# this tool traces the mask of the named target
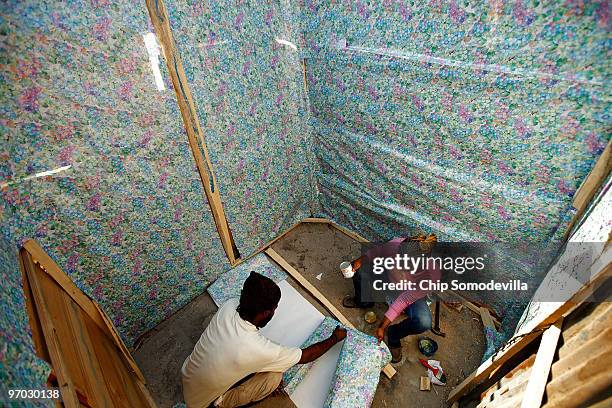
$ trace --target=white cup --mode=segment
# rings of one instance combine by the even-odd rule
[[[345,278],[351,278],[354,276],[355,272],[352,267],[351,263],[345,261],[340,264],[340,268],[342,273]]]

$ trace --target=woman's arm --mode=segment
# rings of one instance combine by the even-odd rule
[[[379,345],[381,343],[380,342],[384,340],[384,334],[386,330],[391,323],[391,320],[390,320],[385,316],[376,331],[376,336],[378,340]]]

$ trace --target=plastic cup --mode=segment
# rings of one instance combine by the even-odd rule
[[[345,262],[340,263],[340,269],[342,273],[345,278],[352,278],[355,273],[350,262]]]

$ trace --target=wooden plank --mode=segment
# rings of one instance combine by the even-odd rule
[[[156,407],[155,403],[151,403],[148,392],[144,393],[145,388],[141,381],[136,378],[131,372],[125,362],[117,352],[115,343],[105,333],[89,320],[86,323],[91,334],[93,349],[99,361],[102,368],[103,376],[108,391],[111,397],[117,406],[136,407]]]
[[[32,332],[32,339],[38,356],[43,360],[50,361],[49,353],[45,342],[39,317],[36,311],[34,299],[27,275],[23,256],[21,252],[25,250],[20,250],[19,263],[22,274],[23,289],[26,302],[26,309],[28,313],[30,327]]]
[[[117,347],[124,357],[131,369],[138,379],[144,383],[146,383],[144,376],[123,341],[120,337],[115,327],[111,321],[98,304],[94,303],[95,306],[99,312],[106,325],[106,330],[103,330],[104,333],[112,339]]]
[[[420,379],[420,390],[423,391],[430,391],[431,389],[431,382],[428,376],[421,376]]]
[[[605,180],[612,169],[612,139],[608,144],[590,172],[584,180],[574,195],[573,206],[578,210],[568,225],[567,230],[564,236],[564,241],[568,239],[571,232],[574,226],[581,218],[588,205],[593,198],[599,188]]]
[[[339,321],[344,325],[351,328],[355,328],[352,324],[329,300],[313,285],[305,278],[279,254],[273,248],[268,248],[264,252],[269,256],[313,296]]]
[[[311,218],[306,218],[301,222],[308,223],[323,223],[330,224],[332,223],[329,219],[323,218],[309,217]]]
[[[347,327],[355,329],[354,325],[315,287],[305,278],[291,265],[274,250],[272,248],[269,248],[264,251],[269,256],[313,296],[341,323]],[[396,371],[389,363],[382,370],[388,378],[392,378]]]
[[[558,342],[561,332],[563,318],[560,318],[555,324],[550,327],[543,333],[542,337],[531,372],[527,386],[522,398],[521,408],[539,408],[541,404],[544,394],[554,356],[557,349]]]
[[[31,255],[32,259],[40,265],[41,269],[45,271],[75,302],[102,331],[109,334],[115,341],[131,368],[141,381],[145,382],[144,377],[130,353],[118,334],[115,327],[110,320],[98,305],[79,289],[74,283],[49,256],[35,240],[29,240],[24,243],[23,248]]]
[[[61,352],[58,339],[51,318],[48,313],[45,299],[39,282],[35,272],[36,267],[31,256],[26,251],[23,258],[28,280],[34,296],[35,304],[37,310],[40,317],[41,326],[50,357],[58,382],[63,404],[68,408],[79,407],[80,405],[75,388],[70,377]]]
[[[89,318],[82,311],[67,295],[62,293],[57,301],[62,306],[65,313],[65,320],[72,333],[68,335],[76,341],[72,343],[74,347],[71,353],[75,358],[76,362],[80,367],[85,380],[86,394],[89,402],[98,407],[110,407],[114,406],[106,387],[103,377],[101,368],[94,351],[90,337],[84,319]],[[64,335],[61,339],[65,340]]]
[[[177,96],[177,100],[189,142],[213,217],[223,246],[230,262],[233,266],[238,261],[238,255],[235,249],[235,245],[224,210],[216,179],[205,142],[204,134],[201,128],[197,113],[180,56],[176,48],[171,29],[168,14],[163,0],[146,0],[147,8],[157,36],[159,40],[172,83]]]
[[[555,322],[560,318],[565,316],[575,309],[579,304],[612,275],[612,264],[608,264],[601,271],[594,275],[593,279],[572,296],[570,300],[560,305],[547,316],[538,323],[531,332],[515,338],[508,342],[506,346],[501,348],[496,355],[492,356],[484,362],[449,394],[447,401],[451,403],[457,400],[476,385],[485,379],[498,367],[515,355],[533,340],[538,337],[540,330],[544,329]],[[605,252],[601,256],[605,256]],[[492,357],[496,357],[495,361]]]
[[[494,330],[496,330],[494,323],[488,309],[483,307],[480,307],[479,309],[482,322],[485,327],[488,327]]]

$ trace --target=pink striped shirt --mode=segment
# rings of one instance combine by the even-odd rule
[[[421,269],[414,274],[406,273],[402,274],[402,279],[416,282],[417,290],[407,290],[401,293],[390,305],[385,315],[388,319],[392,322],[411,304],[424,297],[432,291],[419,289],[419,282],[422,280],[430,280],[435,281],[440,279],[440,271],[435,268],[429,269]],[[377,257],[394,257],[399,251],[401,244],[405,238],[395,238],[387,243],[372,249],[365,254],[370,259]]]

